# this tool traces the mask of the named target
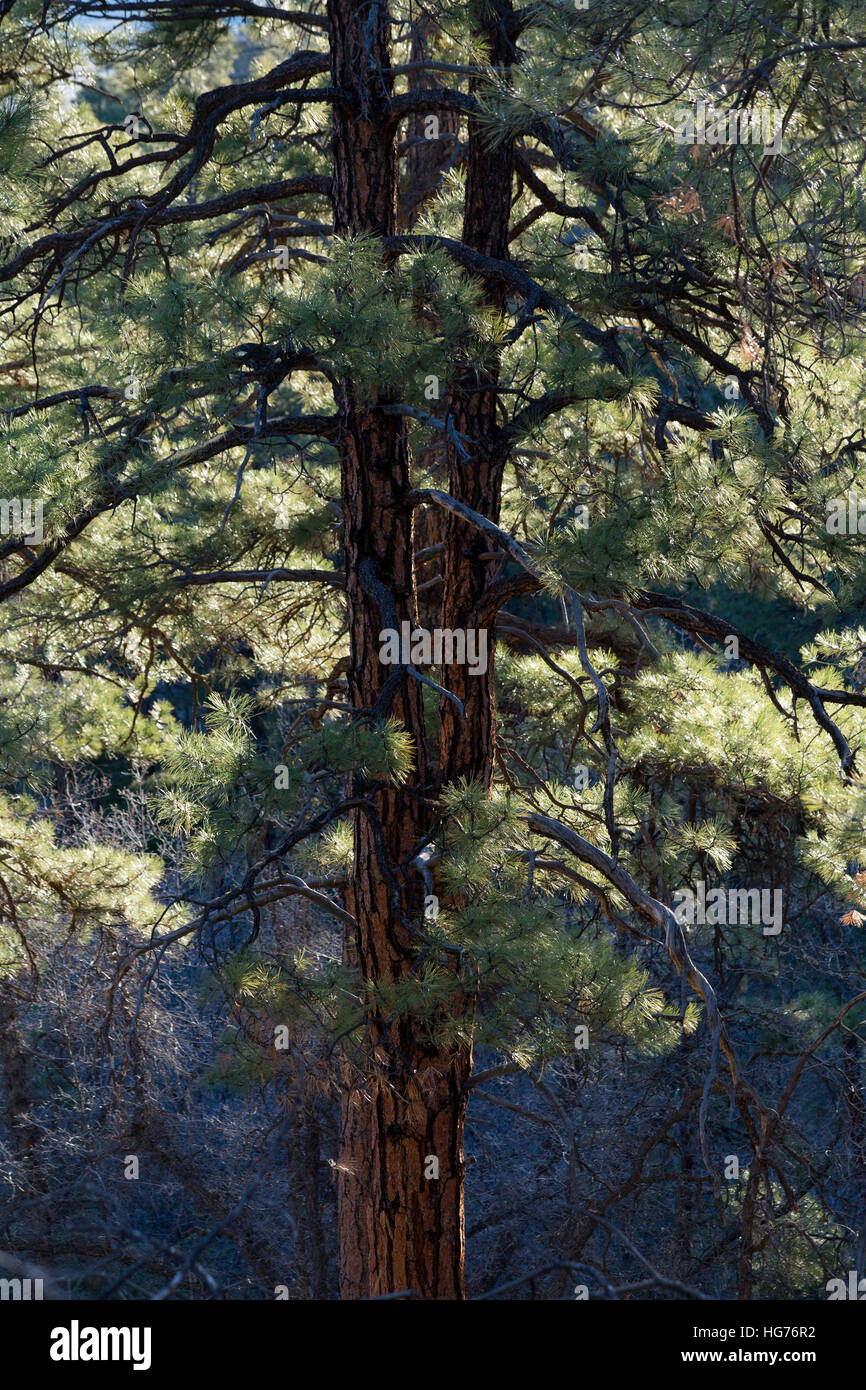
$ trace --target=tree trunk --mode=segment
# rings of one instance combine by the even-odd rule
[[[353,875],[346,902],[358,925],[345,944],[346,958],[356,963],[366,986],[384,987],[409,975],[417,960],[424,883],[410,862],[426,831],[428,813],[416,795],[427,779],[420,686],[404,677],[391,703],[379,697],[395,669],[379,662],[379,629],[415,617],[412,515],[403,502],[411,480],[405,421],[356,400],[351,380],[342,382],[340,440],[350,641],[349,691],[352,704],[378,718],[389,711],[414,735],[417,767],[408,787],[374,791],[356,779],[355,794],[366,796],[366,804],[355,812]],[[467,1063],[465,1054],[437,1048],[414,1018],[394,1018],[374,1000],[368,1005],[361,1053],[344,1083],[338,1193],[341,1297],[366,1298],[406,1290],[423,1299],[454,1299],[464,1297],[462,1099]],[[335,222],[337,234],[394,233],[397,186],[396,128],[388,123],[389,20],[385,5],[329,0],[333,84],[357,99],[334,112]]]
[[[438,192],[446,169],[455,163],[455,148],[459,139],[460,117],[458,112],[443,107],[432,120],[427,114],[414,114],[409,117],[406,130],[406,152],[404,185],[398,201],[398,219],[401,229],[412,230],[426,203]],[[415,21],[409,57],[410,63],[420,63],[436,51],[439,32],[433,16],[422,12]],[[407,90],[423,89],[429,85],[429,75],[421,68],[407,74]]]
[[[486,599],[499,567],[481,556],[490,548],[487,538],[452,514],[447,521],[441,625],[446,629],[490,624],[487,670],[484,674],[470,674],[466,666],[452,666],[442,671],[442,684],[462,701],[466,715],[462,718],[452,701],[441,700],[440,766],[443,783],[463,777],[479,779],[488,790],[492,782],[495,744],[494,663],[492,632],[494,612]],[[451,495],[498,524],[500,514],[502,479],[508,451],[497,416],[498,355],[494,354],[482,368],[469,358],[449,406],[455,430],[469,441],[467,459],[452,448],[449,469]],[[462,240],[465,245],[489,257],[507,259],[513,165],[513,140],[505,139],[492,146],[479,120],[469,118],[466,191]],[[517,57],[507,29],[513,16],[510,0],[497,0],[492,14],[480,28],[493,64],[506,68]],[[504,307],[504,291],[493,291],[487,299],[494,310]]]

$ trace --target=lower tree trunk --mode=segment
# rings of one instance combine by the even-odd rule
[[[457,1053],[429,1051],[423,1056],[411,1035],[402,1039],[405,1055],[403,1067],[389,1066],[343,1094],[343,1155],[340,1168],[341,1296],[365,1299],[398,1292],[429,1300],[458,1300],[465,1297],[464,1267],[463,1138],[465,1115],[465,1086],[471,1062],[469,1049]]]
[[[353,877],[346,902],[358,925],[346,945],[346,958],[357,966],[368,995],[361,1055],[347,1061],[343,1092],[339,1198],[341,1293],[344,1298],[366,1298],[405,1291],[424,1299],[447,1299],[463,1297],[463,1160],[464,1088],[470,1065],[469,1052],[437,1047],[424,1021],[390,1007],[392,989],[412,977],[423,942],[423,878],[411,862],[426,833],[430,814],[417,793],[426,789],[427,776],[420,685],[404,677],[388,709],[413,736],[416,753],[415,773],[408,786],[375,790],[356,778],[354,793],[366,801],[355,813]],[[341,445],[346,532],[348,617],[351,640],[349,683],[351,703],[358,710],[373,710],[395,668],[381,665],[379,631],[386,625],[414,619],[412,515],[402,503],[410,482],[405,422],[375,410],[353,411],[348,397]]]

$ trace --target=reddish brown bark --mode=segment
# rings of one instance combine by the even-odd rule
[[[434,117],[435,126],[431,125],[429,114],[411,114],[407,123],[405,137],[406,149],[404,185],[399,197],[398,220],[402,230],[411,230],[425,205],[436,193],[441,185],[444,170],[454,164],[460,125],[460,113],[443,107]],[[436,52],[438,31],[435,21],[429,14],[422,13],[415,21],[409,59],[410,63],[419,63]],[[408,91],[423,89],[429,85],[429,75],[419,68],[408,74]]]
[[[390,1018],[386,1007],[369,1007],[362,1046],[345,1078],[339,1181],[340,1275],[343,1298],[364,1298],[406,1290],[425,1300],[463,1297],[463,1089],[468,1070],[468,1053],[437,1048],[413,1018]],[[350,379],[342,382],[340,439],[350,640],[349,691],[353,705],[379,718],[385,709],[379,698],[393,669],[379,661],[381,627],[414,619],[412,513],[403,503],[411,482],[405,422],[357,399]],[[367,984],[385,986],[410,974],[417,960],[424,885],[408,860],[425,832],[427,812],[412,792],[426,783],[420,686],[404,679],[388,708],[415,737],[418,765],[408,788],[373,791],[357,784],[356,793],[367,794],[368,808],[355,813],[353,875],[346,902],[358,925],[345,950]],[[389,37],[386,7],[350,0],[329,0],[334,86],[352,95],[354,102],[334,112],[335,222],[339,234],[394,232],[397,188],[396,131],[388,125]],[[430,1177],[428,1159],[438,1159],[438,1178]]]
[[[386,1006],[370,1005],[363,1044],[344,1088],[339,1186],[341,1294],[348,1299],[406,1291],[426,1300],[464,1298],[463,1136],[471,1047],[439,1048],[415,1017],[390,1017]],[[388,402],[358,402],[351,379],[341,385],[340,436],[350,645],[349,688],[352,705],[378,719],[387,711],[396,715],[415,738],[418,764],[409,787],[376,791],[356,785],[368,805],[355,813],[353,877],[346,901],[358,924],[345,949],[367,985],[385,986],[409,975],[417,962],[423,888],[411,859],[427,830],[427,811],[413,790],[428,789],[420,687],[406,678],[395,691],[387,683],[393,672],[379,662],[379,630],[418,617],[413,582],[413,522],[404,500],[411,483],[405,421],[377,408]],[[334,110],[335,224],[338,234],[394,233],[397,201],[397,131],[390,120],[388,10],[353,0],[329,0],[333,86],[350,97]],[[467,362],[450,405],[458,428],[475,442],[470,461],[451,460],[452,493],[492,518],[498,518],[504,455],[497,433],[495,358],[478,369]],[[441,712],[440,776],[448,780],[464,775],[491,783],[493,760],[493,660],[486,675],[469,676],[465,666],[450,666],[441,677],[465,704],[462,719],[446,701]],[[464,236],[470,246],[493,256],[506,256],[513,155],[508,141],[491,149],[477,123],[470,123]],[[479,557],[485,543],[458,522],[447,530],[442,627],[466,627],[484,604],[489,571]],[[488,25],[491,60],[504,65],[514,56],[504,25],[509,9]],[[472,996],[455,993],[451,1008],[471,1018]]]
[[[461,700],[466,715],[462,718],[451,701],[442,700],[440,712],[440,767],[443,783],[464,777],[479,779],[487,789],[492,783],[495,743],[494,663],[492,615],[485,597],[499,568],[482,557],[490,544],[483,535],[456,517],[449,516],[445,537],[444,584],[440,622],[443,628],[482,626],[489,622],[487,671],[483,674],[471,674],[465,666],[451,666],[442,672],[442,684]],[[470,346],[465,365],[449,406],[455,430],[468,441],[469,458],[451,449],[449,483],[451,495],[497,523],[500,517],[502,478],[508,450],[503,444],[496,394],[500,363],[495,353],[480,365]],[[513,141],[506,139],[492,146],[479,120],[469,119],[463,242],[472,249],[499,259],[507,259],[513,166]],[[510,0],[496,0],[493,15],[484,22],[483,31],[492,64],[506,67],[516,59],[514,46],[508,35],[513,13]],[[493,310],[503,308],[504,292],[490,291],[489,301]]]

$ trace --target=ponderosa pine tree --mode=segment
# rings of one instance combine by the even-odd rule
[[[343,1297],[464,1298],[464,1126],[478,1048],[486,1077],[538,1070],[589,1042],[704,1070],[684,1102],[717,1203],[732,1142],[750,1155],[738,1206],[738,1297],[754,1296],[764,1207],[787,1215],[810,1189],[811,1157],[790,1141],[785,1114],[815,1049],[843,1038],[855,1160],[849,1229],[863,1231],[862,1077],[859,918],[862,888],[863,566],[858,511],[865,443],[861,379],[866,281],[859,14],[857,4],[672,0],[651,13],[629,0],[463,0],[418,6],[343,0],[293,11],[269,0],[27,0],[1,4],[2,363],[3,852],[4,1037],[21,980],[38,977],[42,941],[128,923],[142,938],[115,963],[109,1009],[172,952],[234,923],[248,930],[220,947],[233,1008],[276,1066],[274,1037],[318,1038],[340,1059],[339,1264]],[[48,780],[58,767],[137,763],[185,857],[167,874],[145,845],[70,847],[45,812]],[[733,1018],[755,979],[818,949],[807,914],[818,901],[843,924],[845,966],[796,1005],[811,1029],[770,1099],[741,1060],[756,1040]],[[256,959],[262,912],[297,894],[343,926],[343,959]],[[785,920],[702,937],[674,909],[693,883],[784,896]],[[10,1068],[10,1118],[24,1156],[30,1147],[21,1067]],[[799,641],[764,640],[760,627],[768,609],[800,614]],[[604,1214],[593,1208],[572,1232],[575,1259]],[[715,1141],[711,1128],[731,1103],[737,1139]]]

